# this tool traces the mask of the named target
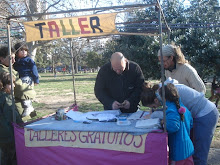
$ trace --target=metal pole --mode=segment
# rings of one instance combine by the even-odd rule
[[[76,98],[75,85],[75,77],[74,73],[75,75],[74,70],[74,65],[73,56],[73,52],[72,45],[73,47],[72,43],[73,39],[71,39],[70,42],[70,47],[71,61],[72,77],[73,79],[73,85],[74,99],[74,103],[76,106]]]
[[[156,3],[151,3],[153,4],[143,4],[127,5],[118,6],[104,7],[97,8],[93,9],[95,8],[78,9],[69,10],[63,11],[54,12],[40,13],[31,14],[16,16],[9,16],[8,19],[16,18],[27,17],[33,17],[31,16],[36,17],[45,15],[60,14],[67,13],[80,12],[91,11],[96,10],[107,11],[105,10],[118,9],[133,8],[137,7],[135,8],[142,7],[151,7],[156,5]]]
[[[7,29],[8,45],[8,51],[10,60],[9,61],[9,69],[10,73],[11,85],[11,93],[12,101],[13,117],[13,122],[16,123],[15,108],[14,93],[14,87],[13,82],[14,84],[13,80],[12,65],[12,61],[11,50],[11,46],[10,31],[10,20],[7,20]]]
[[[170,44],[170,35],[171,31],[169,29],[168,31],[168,44]]]
[[[2,165],[1,161],[2,163],[2,151],[0,147],[0,165]]]
[[[161,65],[161,73],[162,89],[162,96],[163,108],[163,112],[164,128],[164,132],[166,132],[166,115],[165,111],[166,111],[165,99],[165,95],[164,80],[164,65],[163,61],[162,46],[162,30],[161,15],[161,11],[159,7],[158,13],[159,25],[159,29],[160,45],[160,49]]]

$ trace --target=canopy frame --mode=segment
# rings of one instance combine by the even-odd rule
[[[154,7],[157,7],[158,13],[159,30],[160,46],[161,53],[160,54],[161,59],[162,59],[163,59],[162,48],[162,26],[161,17],[162,17],[168,30],[168,34],[170,34],[170,30],[171,31],[167,23],[161,7],[159,1],[160,0],[156,0],[156,3],[148,4],[125,5],[121,6],[104,7],[96,8],[79,9],[75,10],[60,11],[56,12],[40,13],[24,15],[16,16],[10,16],[6,18],[5,18],[1,16],[0,18],[8,19],[7,20],[7,27],[8,47],[8,51],[9,55],[11,55],[11,47],[10,32],[10,21],[18,21],[13,19],[16,19],[14,18],[29,17],[34,17],[46,15],[59,14],[77,12],[93,11],[102,10],[118,9],[131,8],[150,7],[156,6]],[[164,65],[163,60],[162,60],[161,61],[161,72],[162,90],[162,94],[163,110],[164,130],[165,133],[166,131],[166,116],[165,112],[166,110],[165,101],[165,97],[164,78]],[[13,81],[12,76],[13,78],[12,69],[12,61],[11,56],[10,57],[10,64],[9,69],[10,67],[11,85],[11,89],[12,98],[14,98],[14,90]],[[13,101],[13,122],[16,122],[15,113],[15,106],[14,99],[12,99]],[[74,80],[73,81],[74,98],[75,96],[75,89]],[[74,79],[74,73],[72,72],[73,79]],[[76,98],[74,101],[75,101],[76,104]],[[170,43],[170,38],[169,41]],[[73,67],[72,70],[73,72]]]

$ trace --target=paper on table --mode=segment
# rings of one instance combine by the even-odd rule
[[[87,121],[89,120],[85,117],[88,116],[84,113],[77,111],[71,111],[73,110],[69,111],[66,113],[66,117],[67,116],[74,120],[75,121],[84,122],[82,121]]]
[[[158,118],[154,118],[156,119],[152,119],[140,120],[137,121],[135,127],[140,128],[152,128],[150,129],[156,128],[160,128],[161,124],[160,126],[160,119]]]
[[[89,121],[89,119],[93,120],[106,121],[110,121],[117,118],[115,117],[121,114],[121,111],[119,110],[107,110],[105,111],[93,111],[85,113],[84,113],[77,111],[71,111],[67,112],[67,114],[66,115],[75,121],[83,122],[84,121]]]
[[[106,110],[102,111],[92,111],[85,113],[89,115],[90,114],[112,114],[117,116],[121,114],[121,111],[119,110]]]
[[[93,120],[104,121],[113,121],[115,119],[116,120],[117,119],[116,115],[112,114],[106,114],[108,113],[104,114],[93,114],[87,115],[87,119]]]
[[[146,111],[139,110],[136,112],[131,114],[127,119],[130,120],[137,120],[144,119],[144,116],[149,115],[147,114],[151,114],[150,113]]]
[[[107,110],[103,111],[93,111],[85,113],[87,114],[87,119],[93,120],[104,121],[113,121],[115,120],[116,122],[117,116],[118,116],[122,113],[121,112],[120,110]]]
[[[152,120],[153,119],[156,118],[163,119],[163,111],[154,111],[151,115]]]

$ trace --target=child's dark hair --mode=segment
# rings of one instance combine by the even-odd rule
[[[11,84],[11,80],[10,75],[8,72],[3,72],[1,73],[0,74],[0,90],[3,91],[4,91],[5,88],[7,84]]]
[[[17,55],[19,50],[24,50],[28,51],[28,48],[26,44],[21,42],[20,43],[16,43],[14,47],[14,48],[16,51],[15,55],[16,54]]]
[[[150,82],[145,82],[142,87],[141,100],[141,102],[143,106],[147,106],[154,103],[154,99],[156,98],[156,93],[155,95],[156,90],[160,89],[159,88],[159,85],[157,84],[153,86],[152,86]]]
[[[174,102],[175,103],[178,110],[180,109],[179,95],[177,89],[173,84],[169,83],[166,85],[165,86],[165,99],[171,102]],[[180,114],[182,122],[183,120],[184,122],[184,114]],[[160,95],[162,95],[162,91],[160,88]]]
[[[8,51],[8,47],[6,46],[4,46],[0,48],[0,57],[6,58],[9,54]],[[11,53],[14,53],[15,52],[14,48],[11,48]]]

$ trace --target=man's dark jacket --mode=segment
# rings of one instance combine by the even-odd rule
[[[99,71],[97,76],[94,91],[95,89],[95,94],[98,100],[104,105],[104,109],[107,110],[111,110],[112,108],[112,102],[117,101],[121,104],[124,100],[128,100],[130,103],[130,108],[128,109],[121,109],[122,113],[132,113],[137,111],[137,106],[140,101],[140,95],[142,90],[142,86],[144,81],[144,77],[142,71],[140,67],[137,63],[131,61],[127,61],[126,68],[123,73],[119,75],[112,69],[111,64],[112,63],[108,63],[101,67]]]

